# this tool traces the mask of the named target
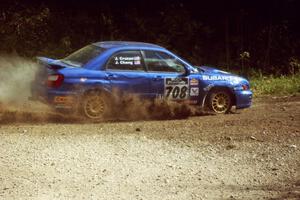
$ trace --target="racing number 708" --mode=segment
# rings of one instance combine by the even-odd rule
[[[178,98],[183,99],[187,97],[187,95],[188,87],[186,86],[179,87],[179,86],[170,86],[166,87],[166,98],[172,97],[170,98],[176,99]]]

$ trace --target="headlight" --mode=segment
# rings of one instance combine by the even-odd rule
[[[250,88],[248,84],[243,84],[241,85],[236,86],[235,85],[234,90],[249,90]]]
[[[245,84],[242,85],[243,90],[249,90],[249,85]]]
[[[238,85],[241,81],[245,80],[239,77],[234,76],[230,76],[230,80],[229,78],[231,84],[234,85]]]

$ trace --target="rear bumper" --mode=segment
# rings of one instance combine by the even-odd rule
[[[252,91],[248,90],[244,91],[235,91],[236,101],[236,108],[239,109],[247,108],[251,106],[252,102],[252,98],[253,94]]]
[[[51,89],[46,89],[42,87],[40,88],[33,88],[31,92],[32,96],[28,98],[29,100],[34,101],[39,101],[45,103],[54,107],[54,108],[58,108],[71,109],[75,108],[78,102],[80,95],[78,92],[74,91],[63,91]]]

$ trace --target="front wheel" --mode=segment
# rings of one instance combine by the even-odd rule
[[[231,96],[227,91],[221,90],[214,90],[216,91],[212,91],[209,95],[208,101],[208,105],[209,109],[215,113],[220,114],[224,114],[229,112],[232,106],[232,101]]]

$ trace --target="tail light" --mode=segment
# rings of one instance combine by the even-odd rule
[[[47,81],[47,83],[48,87],[53,88],[57,88],[61,86],[64,80],[64,76],[61,74],[51,74],[53,75],[49,75]]]

